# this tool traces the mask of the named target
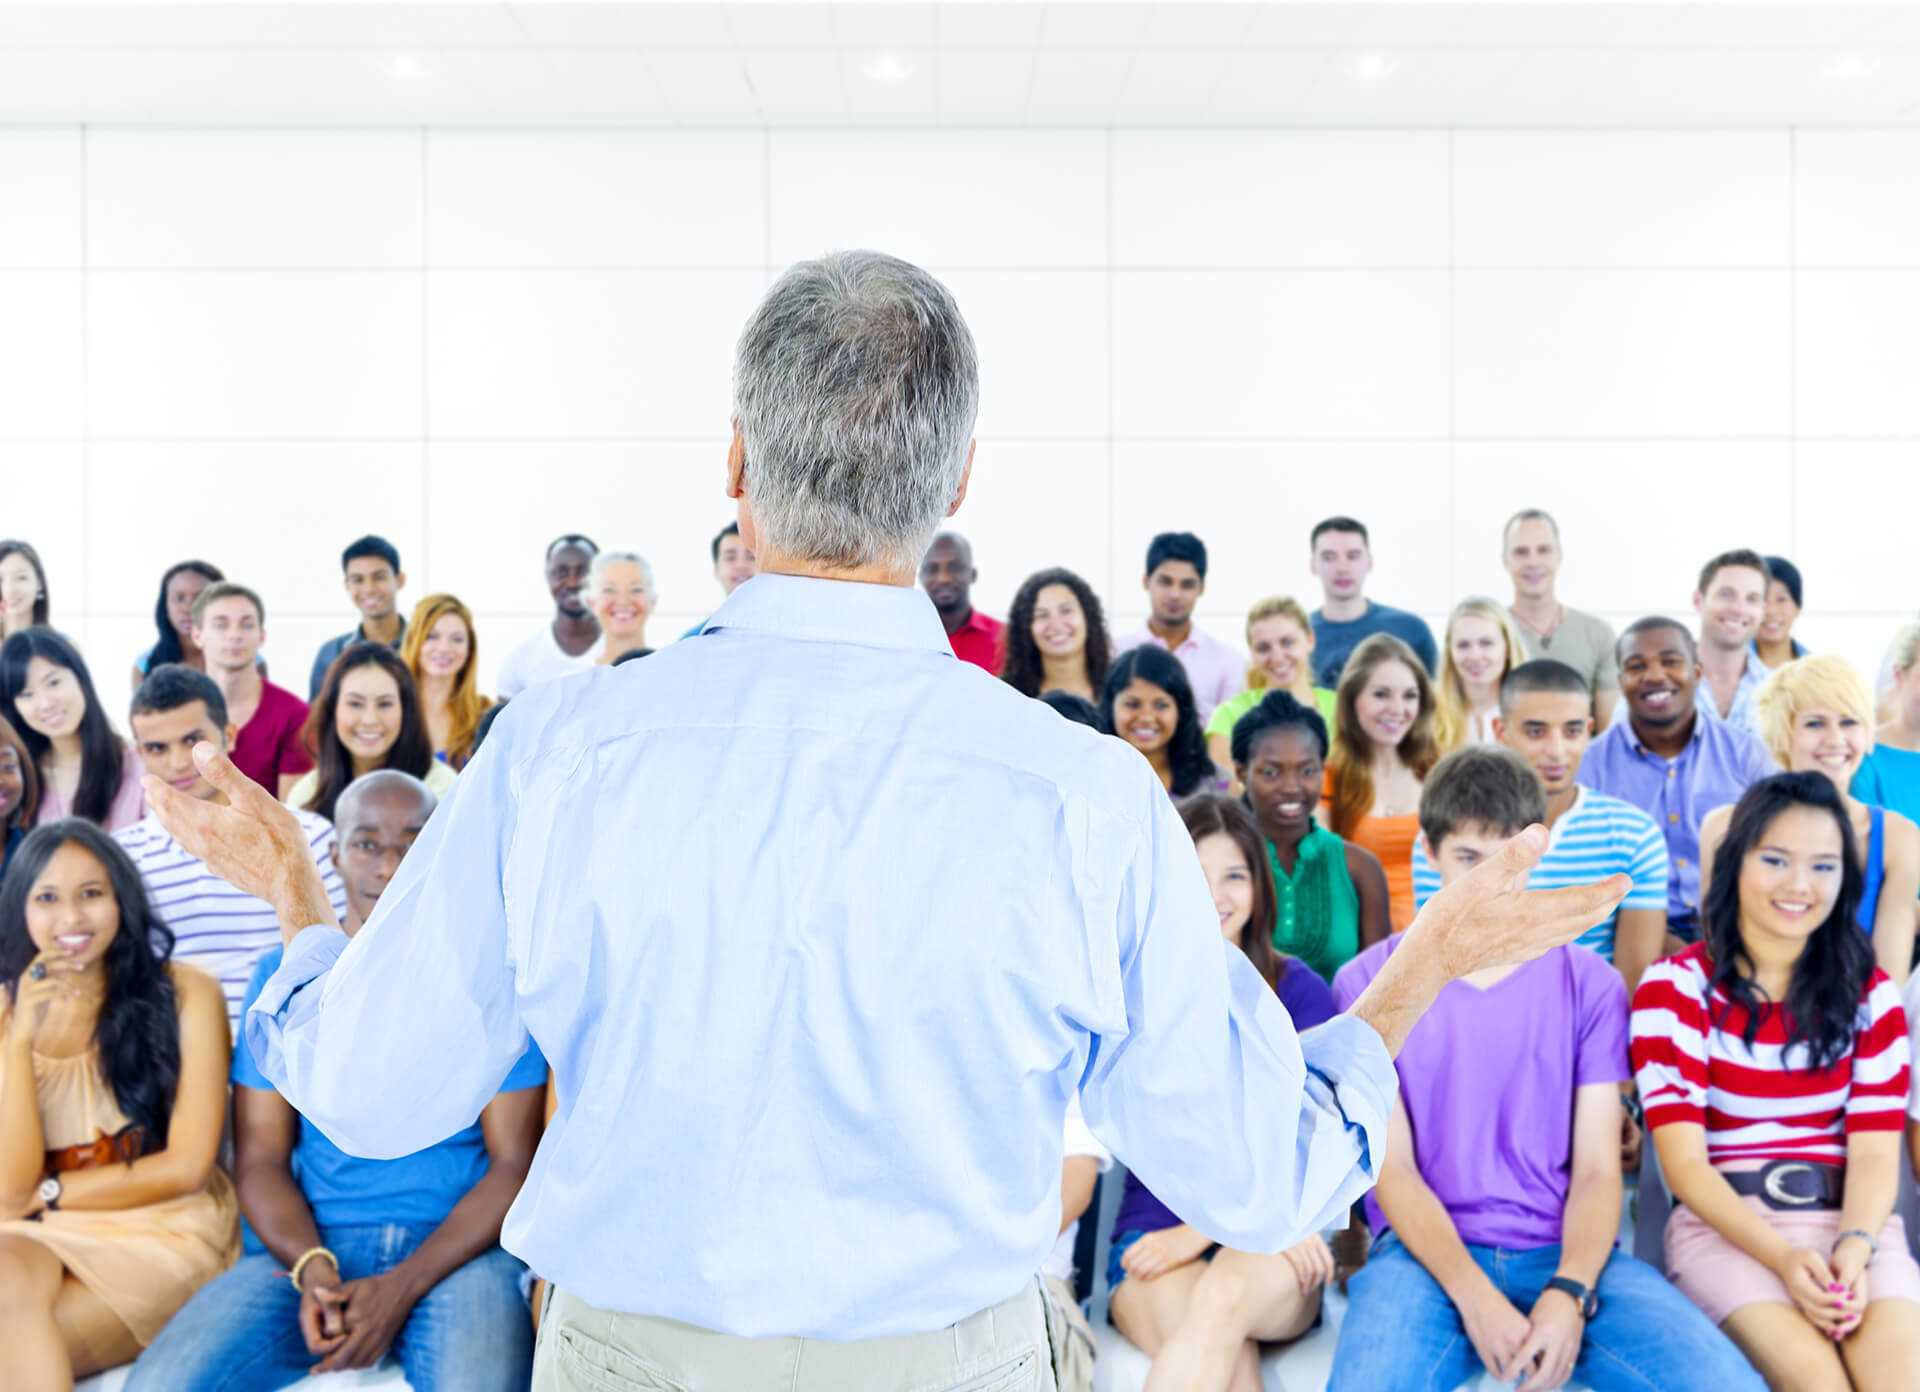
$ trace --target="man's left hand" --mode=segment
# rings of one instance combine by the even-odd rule
[[[385,1274],[345,1282],[335,1287],[315,1287],[314,1295],[323,1306],[335,1309],[346,1327],[346,1341],[311,1369],[314,1374],[372,1367],[380,1361],[408,1319],[416,1300],[406,1282],[392,1271]]]
[[[167,832],[187,851],[235,888],[274,907],[286,942],[308,925],[339,925],[305,832],[293,813],[247,776],[209,742],[202,741],[193,747],[193,759],[204,777],[227,801],[195,798],[149,774],[142,784],[148,807]]]
[[[1530,1328],[1512,1366],[1521,1371],[1532,1369],[1531,1375],[1522,1383],[1520,1392],[1547,1392],[1562,1387],[1571,1376],[1580,1352],[1586,1329],[1586,1323],[1576,1302],[1565,1292],[1550,1289],[1542,1293],[1529,1314]]]

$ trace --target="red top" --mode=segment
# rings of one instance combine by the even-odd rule
[[[1632,1057],[1649,1130],[1677,1121],[1704,1125],[1711,1161],[1794,1159],[1844,1166],[1847,1134],[1902,1129],[1909,1082],[1909,1044],[1899,988],[1877,967],[1870,976],[1857,1013],[1851,1052],[1819,1072],[1807,1066],[1803,1046],[1786,1047],[1786,1022],[1780,1009],[1765,1008],[1752,1049],[1742,1041],[1748,1013],[1709,986],[1708,959],[1701,943],[1649,967],[1633,996],[1631,1024]]]
[[[313,761],[302,745],[301,733],[308,717],[309,705],[291,692],[263,679],[262,695],[254,714],[240,730],[230,756],[238,769],[277,798],[279,774],[301,775],[313,769]]]
[[[950,644],[957,657],[998,676],[1002,664],[1005,624],[974,609],[964,623],[949,635]]]

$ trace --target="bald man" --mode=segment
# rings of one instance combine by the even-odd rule
[[[920,584],[932,600],[955,656],[997,675],[1002,664],[1005,624],[973,609],[970,587],[978,578],[969,541],[958,533],[944,532],[935,537],[924,556],[919,572]]]

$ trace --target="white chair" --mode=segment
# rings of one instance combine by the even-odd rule
[[[374,1392],[410,1392],[410,1386],[397,1364],[387,1360],[373,1370],[331,1373],[319,1376],[303,1376],[287,1385],[283,1392]],[[74,1392],[121,1392],[128,1375],[128,1366],[123,1366],[90,1378],[79,1380]]]

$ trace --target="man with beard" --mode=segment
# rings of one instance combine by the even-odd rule
[[[1003,655],[1004,623],[976,611],[971,602],[971,586],[978,578],[969,541],[958,533],[944,532],[935,537],[921,563],[919,575],[921,585],[933,603],[956,657],[998,675]]]
[[[599,548],[587,537],[569,533],[552,541],[546,552],[545,575],[556,609],[553,621],[513,649],[501,663],[494,687],[503,701],[536,684],[593,666],[602,629],[582,595],[590,565]]]
[[[1668,927],[1683,943],[1697,940],[1700,908],[1699,833],[1702,820],[1715,807],[1737,802],[1750,784],[1777,771],[1776,765],[1753,736],[1705,713],[1694,700],[1703,673],[1692,636],[1676,621],[1658,616],[1640,619],[1626,629],[1618,643],[1620,686],[1628,714],[1593,742],[1580,762],[1578,783],[1628,802],[1650,815],[1665,835],[1669,852]]]

